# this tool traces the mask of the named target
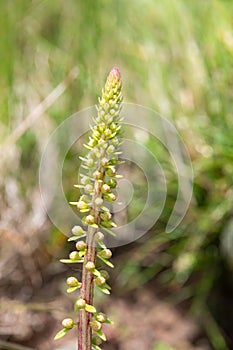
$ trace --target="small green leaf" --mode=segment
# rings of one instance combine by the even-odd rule
[[[95,228],[98,228],[98,225],[94,223],[94,224],[89,225],[93,227]]]
[[[117,226],[114,222],[110,221],[108,222],[110,223],[112,227],[116,228]]]
[[[102,227],[107,233],[113,236],[116,236],[116,234],[112,231],[109,229],[105,227]]]
[[[92,348],[96,350],[102,350],[98,345],[94,344],[92,344]]]
[[[96,285],[96,287],[100,290],[105,294],[109,295],[110,293],[110,291],[105,287]]]
[[[113,320],[112,322],[108,317],[104,323],[109,324],[114,324]]]
[[[109,212],[109,208],[104,206],[101,206],[101,209],[104,211]]]
[[[89,150],[93,149],[91,148],[93,147],[88,146],[90,145],[84,144],[82,145]]]
[[[99,241],[98,240],[98,245],[103,249],[107,248],[106,247],[106,246],[103,242]]]
[[[81,287],[81,283],[78,284],[80,285],[73,287],[71,287],[67,289],[67,293],[71,293],[80,288]]]
[[[99,331],[95,331],[96,334],[104,341],[106,341],[106,336],[100,329]]]
[[[54,340],[57,340],[61,338],[67,334],[67,332],[71,329],[64,328],[61,330],[55,335]]]
[[[96,313],[96,308],[92,305],[86,304],[85,309],[87,311],[91,313]]]
[[[82,234],[84,235],[76,236],[78,235],[72,236],[67,240],[70,241],[74,241],[78,239],[82,238],[86,236],[86,234]]]
[[[114,268],[114,265],[108,260],[102,257],[98,254],[97,253],[98,258],[102,260],[106,265],[112,268]]]
[[[82,213],[89,212],[90,210],[90,208],[85,208],[87,209],[80,209],[79,211]]]
[[[86,252],[85,250],[81,250],[80,249],[79,254],[81,257],[85,256]]]
[[[111,287],[106,283],[102,286],[104,287],[110,290],[111,290]]]
[[[98,277],[102,275],[101,274],[97,269],[94,269],[92,272],[94,275]]]
[[[60,262],[67,264],[72,263],[70,264],[77,263],[82,263],[85,261],[82,259],[76,260],[64,259],[60,259]]]

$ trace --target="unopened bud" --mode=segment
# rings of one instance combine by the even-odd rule
[[[106,281],[104,277],[100,276],[99,276],[95,278],[95,282],[97,286],[101,286],[105,284]]]
[[[107,137],[111,137],[112,135],[112,131],[108,128],[104,131],[104,135]]]
[[[77,235],[81,235],[85,233],[85,232],[82,228],[81,226],[74,226],[72,229],[72,234]]]
[[[76,251],[72,251],[69,255],[70,260],[79,260],[80,258],[80,256],[78,252]]]
[[[101,270],[99,271],[101,275],[102,276],[106,279],[105,280],[109,279],[109,277],[110,277],[108,272],[105,270]]]
[[[95,320],[93,321],[91,321],[90,324],[91,328],[95,331],[99,331],[100,330],[102,326],[101,323]]]
[[[70,318],[67,318],[62,321],[62,326],[67,329],[72,329],[74,325],[74,321]]]
[[[90,224],[94,224],[95,220],[94,216],[92,215],[88,215],[87,217],[86,215],[85,221],[86,223],[92,225]]]
[[[92,135],[94,138],[98,138],[100,135],[100,134],[98,130],[94,130],[92,134]]]
[[[103,192],[106,193],[104,192],[109,192],[110,190],[110,186],[107,184],[103,184],[102,189]]]
[[[106,221],[110,220],[112,216],[110,212],[106,211],[107,212],[101,213],[101,219],[105,221]]]
[[[78,309],[82,309],[85,308],[86,304],[86,301],[83,299],[82,298],[78,299],[75,303],[75,305]]]
[[[70,287],[74,287],[78,286],[79,282],[78,282],[77,278],[73,277],[68,277],[66,281],[67,285]]]
[[[104,167],[105,166],[107,165],[109,161],[108,158],[102,158],[101,163]]]
[[[76,244],[76,249],[79,250],[84,250],[86,247],[86,243],[83,241],[78,241]]]
[[[86,193],[91,193],[93,190],[93,186],[90,184],[86,184],[88,185],[85,185],[84,189]]]
[[[86,184],[90,183],[90,179],[86,176],[83,176],[80,181],[80,182],[82,185],[86,185]]]
[[[97,180],[102,178],[102,173],[99,171],[95,171],[93,174],[94,179],[98,179]]]
[[[80,210],[89,208],[88,204],[86,202],[82,201],[78,201],[77,204],[77,208]]]
[[[103,199],[101,197],[97,197],[95,200],[95,205],[99,207],[103,204]]]
[[[101,345],[102,343],[102,341],[100,337],[94,336],[92,338],[92,343],[96,345]]]
[[[96,314],[96,320],[100,322],[101,323],[102,323],[106,322],[107,318],[107,316],[103,313],[100,313]]]
[[[115,188],[117,184],[117,183],[114,179],[110,179],[108,182],[108,184],[111,188]]]
[[[102,232],[98,231],[95,235],[95,239],[98,241],[103,241],[104,238],[104,234]]]
[[[105,199],[107,199],[109,201],[115,201],[116,199],[116,195],[113,193],[109,193],[105,195]]]
[[[107,171],[107,175],[111,177],[116,175],[116,169],[113,167],[109,168]]]
[[[115,147],[112,145],[110,145],[107,149],[107,150],[109,153],[113,153],[115,151]]]
[[[100,253],[100,254],[103,258],[110,259],[112,255],[112,253],[110,249],[103,249]]]
[[[95,265],[94,262],[90,261],[88,261],[85,266],[85,268],[89,271],[93,271],[95,269]]]

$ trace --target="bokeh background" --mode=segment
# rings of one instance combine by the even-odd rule
[[[177,178],[165,151],[151,140],[147,140],[147,145],[157,156],[166,174],[168,190],[165,208],[158,222],[146,235],[132,244],[115,249],[113,259],[116,266],[111,278],[113,291],[110,298],[97,296],[96,303],[114,319],[115,325],[106,329],[109,340],[104,349],[135,350],[177,350],[200,349],[233,350],[233,276],[233,201],[232,179],[233,167],[233,121],[232,108],[233,84],[233,2],[225,0],[190,0],[138,1],[72,0],[64,1],[34,0],[0,1],[0,85],[1,89],[0,108],[1,170],[0,174],[1,212],[0,235],[0,349],[24,350],[29,349],[75,349],[75,330],[56,344],[53,338],[65,316],[72,314],[74,296],[66,294],[65,278],[72,273],[80,274],[80,269],[63,266],[58,259],[67,255],[72,248],[66,241],[67,237],[51,223],[41,205],[38,181],[38,170],[41,156],[49,135],[63,120],[82,108],[95,104],[109,69],[118,65],[123,75],[125,101],[138,103],[158,111],[175,125],[186,145],[192,160],[194,175],[194,190],[192,203],[181,225],[169,235],[164,231],[177,194]],[[77,149],[73,149],[66,155],[64,186],[68,200],[72,196],[78,158]],[[144,184],[137,187],[137,198],[126,215],[134,215],[140,207],[140,199],[144,192]]]

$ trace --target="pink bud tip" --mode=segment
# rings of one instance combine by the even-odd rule
[[[116,79],[120,79],[121,77],[121,75],[119,69],[117,67],[113,67],[115,68],[112,68],[109,74],[109,77],[116,78]]]

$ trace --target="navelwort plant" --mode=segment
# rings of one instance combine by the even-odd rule
[[[71,204],[76,206],[81,213],[87,213],[82,219],[83,227],[79,226],[74,226],[72,230],[72,235],[67,241],[76,241],[76,250],[71,252],[68,259],[59,260],[64,263],[83,263],[82,272],[82,279],[81,283],[77,278],[72,276],[67,279],[68,293],[74,292],[80,288],[80,293],[73,308],[78,312],[77,323],[70,318],[66,318],[62,322],[63,329],[56,334],[55,339],[61,338],[70,330],[77,326],[78,334],[78,350],[101,350],[100,346],[102,341],[106,341],[106,337],[102,329],[102,323],[112,323],[106,315],[101,312],[97,312],[93,304],[94,287],[99,289],[106,294],[110,294],[110,287],[107,283],[109,276],[108,272],[97,266],[106,265],[112,269],[113,265],[109,260],[112,255],[111,250],[107,248],[103,242],[105,234],[114,234],[110,229],[117,226],[112,220],[112,215],[106,203],[116,201],[116,195],[114,191],[117,184],[117,178],[121,177],[116,173],[116,165],[120,163],[118,159],[120,152],[119,153],[121,122],[120,112],[122,100],[122,85],[120,73],[118,68],[113,68],[109,74],[97,107],[97,117],[93,119],[93,125],[91,128],[91,135],[88,143],[83,145],[89,150],[85,158],[80,156],[85,173],[80,175],[80,183],[75,186],[83,193],[77,202],[71,202]]]

